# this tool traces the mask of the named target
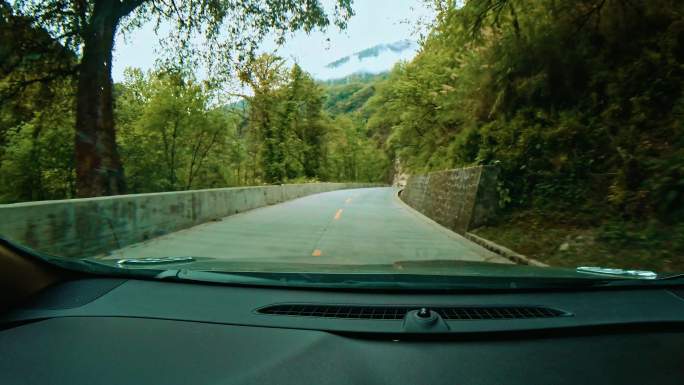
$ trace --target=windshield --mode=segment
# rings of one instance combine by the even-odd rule
[[[434,0],[194,1],[0,1],[0,238],[51,262],[72,268],[97,266],[132,275],[175,271],[198,280],[213,280],[217,277],[195,273],[307,273],[357,275],[353,282],[393,273],[428,287],[441,285],[445,277],[491,278],[508,277],[569,280],[590,277],[649,280],[684,273],[684,3],[670,0]],[[315,274],[304,278],[326,287],[326,280]]]

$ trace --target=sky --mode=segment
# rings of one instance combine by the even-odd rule
[[[279,47],[271,40],[264,41],[263,52],[274,52],[292,63],[296,62],[305,70],[313,74],[315,78],[326,79],[348,75],[339,71],[350,71],[350,68],[333,71],[324,67],[328,63],[366,48],[385,43],[390,43],[405,39],[417,40],[415,21],[431,17],[431,13],[421,0],[354,0],[353,6],[355,14],[349,22],[346,30],[340,31],[334,26],[324,33],[315,31],[308,35],[299,31],[289,38],[283,46]],[[151,23],[128,35],[125,40],[120,34],[116,39],[112,75],[115,82],[123,81],[125,67],[135,67],[148,70],[153,68],[157,56],[155,51],[159,49],[156,36]],[[410,58],[405,55],[394,57],[384,57],[383,63],[379,62],[372,66],[375,71],[389,64],[386,62]],[[322,0],[327,7],[334,0]]]

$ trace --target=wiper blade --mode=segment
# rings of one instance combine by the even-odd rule
[[[572,278],[564,279],[550,279],[522,277],[445,276],[441,275],[377,274],[369,274],[283,273],[245,272],[230,272],[183,269],[170,269],[157,273],[154,278],[183,281],[208,282],[232,285],[274,286],[287,287],[301,287],[335,289],[372,289],[395,290],[520,290],[532,289],[587,288],[597,284],[597,280]]]
[[[663,275],[649,270],[630,270],[615,268],[592,267],[582,266],[576,268],[576,272],[593,274],[603,276],[611,276],[610,280],[604,282],[600,282],[597,286],[623,286],[635,284],[645,284],[647,283],[656,285],[661,284],[665,285],[670,284],[680,284],[680,281],[684,279],[684,274]]]
[[[658,279],[658,274],[652,271],[644,270],[630,270],[615,268],[609,268],[593,266],[581,266],[576,268],[576,271],[580,273],[586,273],[602,275],[622,277],[628,278],[647,279]]]
[[[146,258],[129,258],[117,260],[116,263],[119,265],[131,265],[135,266],[146,265],[171,264],[184,263],[194,262],[196,258],[188,256],[177,256],[175,257],[168,257]]]
[[[177,279],[183,281],[209,282],[227,284],[281,286],[329,287],[330,283],[326,281],[312,280],[306,279],[310,275],[315,275],[317,274],[297,273],[273,273],[251,272],[231,272],[179,269],[177,270],[165,270],[154,277],[160,279]],[[344,279],[336,282],[344,287],[367,285],[369,282],[362,282],[355,280]]]
[[[684,278],[684,274],[678,273],[679,274],[675,274],[658,278],[657,281],[667,281],[683,279]]]

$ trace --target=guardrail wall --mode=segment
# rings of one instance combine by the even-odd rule
[[[449,170],[419,175],[411,175],[408,179],[406,186],[401,194],[401,198],[409,205],[440,224],[460,234],[464,234],[470,229],[484,224],[495,215],[498,204],[497,182],[498,168],[494,166],[476,166],[466,168]]]
[[[183,191],[145,194],[137,194],[67,200],[45,201],[0,205],[0,235],[10,240],[48,254],[71,257],[85,257],[107,253],[113,250],[186,228],[252,209],[285,201],[312,194],[342,189],[378,186],[372,184],[350,183],[313,183],[299,184]]]

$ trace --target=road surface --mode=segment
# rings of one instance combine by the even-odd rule
[[[390,264],[396,261],[419,260],[455,260],[511,263],[507,259],[498,256],[437,224],[409,207],[398,198],[396,188],[385,187],[334,191],[312,195],[275,205],[260,208],[176,232],[115,251],[110,257],[127,258],[174,256],[194,256],[259,261],[300,262],[343,264]]]

